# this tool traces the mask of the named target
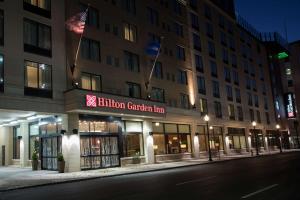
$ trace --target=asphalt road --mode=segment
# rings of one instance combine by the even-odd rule
[[[90,180],[86,181],[46,186],[0,193],[0,200],[66,200],[70,199],[75,200],[140,200],[186,200],[190,199],[201,200],[233,200],[237,199],[256,200],[287,200],[300,199],[300,152],[296,153],[289,153],[223,162],[176,169],[171,170],[115,177]]]

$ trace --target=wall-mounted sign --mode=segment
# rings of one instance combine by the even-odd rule
[[[295,118],[296,116],[296,111],[295,107],[294,94],[292,93],[286,93],[285,96],[285,102],[286,114],[287,118]]]
[[[128,100],[127,98],[124,98],[124,100],[120,100],[120,98],[107,97],[101,96],[91,95],[87,94],[85,98],[86,102],[86,106],[92,108],[104,108],[112,110],[116,110],[122,113],[124,111],[131,111],[143,113],[150,113],[165,114],[166,110],[165,107],[158,105],[155,104],[155,102],[151,102],[151,103],[146,101],[142,102],[139,100],[132,99]]]

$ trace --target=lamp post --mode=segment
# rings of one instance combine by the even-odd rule
[[[204,116],[204,120],[206,123],[207,133],[208,139],[208,143],[209,157],[209,161],[212,161],[212,158],[210,144],[210,140],[209,127],[208,123],[209,119],[209,116],[207,115]]]
[[[280,132],[279,128],[280,130],[280,125],[278,124],[276,124],[276,127],[279,138],[280,143],[279,147],[280,151],[281,154],[282,152],[282,141]]]
[[[256,126],[257,125],[255,121],[252,122],[252,123],[254,135],[255,136],[256,150],[256,155],[259,156],[258,142],[258,138],[257,134],[255,130]]]

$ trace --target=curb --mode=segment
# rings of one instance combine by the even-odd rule
[[[108,178],[131,175],[145,173],[161,171],[184,168],[198,166],[202,165],[215,164],[245,159],[257,158],[269,156],[273,156],[281,153],[273,153],[271,154],[262,154],[258,156],[248,156],[235,158],[231,158],[224,160],[215,160],[210,162],[206,161],[202,163],[197,163],[179,166],[170,167],[154,169],[132,172],[117,174],[113,175],[101,176],[90,177],[74,179],[60,181],[48,183],[44,183],[32,185],[16,187],[17,188],[0,189],[0,193],[8,192],[11,191],[27,189],[39,187],[55,185],[71,183],[75,182],[79,182],[91,180]],[[299,151],[290,151],[288,152],[283,152],[283,154],[294,153]]]

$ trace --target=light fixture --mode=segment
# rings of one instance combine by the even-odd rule
[[[204,117],[204,121],[208,122],[210,118],[208,117],[210,116],[206,115]]]
[[[252,127],[253,125],[255,127],[257,124],[254,120],[252,123]]]
[[[157,122],[156,121],[155,126],[159,126],[160,124],[161,123]]]
[[[212,130],[213,128],[213,126],[210,126],[209,129]]]
[[[278,124],[276,124],[276,129],[280,129],[280,125]]]

